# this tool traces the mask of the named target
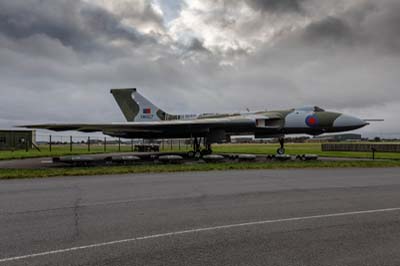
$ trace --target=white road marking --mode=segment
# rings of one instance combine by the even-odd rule
[[[299,221],[304,220],[319,219],[333,217],[341,217],[346,216],[367,214],[400,211],[400,207],[391,208],[357,211],[337,213],[308,216],[287,218],[270,220],[266,220],[242,223],[209,227],[191,229],[179,231],[144,236],[125,239],[107,242],[93,244],[49,251],[38,253],[20,256],[6,258],[0,259],[0,263],[4,262],[8,262],[32,258],[56,254],[65,253],[81,250],[94,248],[108,246],[125,243],[151,239],[188,234],[233,228],[267,224],[283,222]]]

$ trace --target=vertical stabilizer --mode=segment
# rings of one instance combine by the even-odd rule
[[[168,114],[156,106],[146,98],[142,94],[138,93],[136,89],[132,88],[133,89],[111,89],[111,92],[113,95],[124,115],[127,121],[158,121],[176,119],[176,116]]]
[[[130,122],[134,121],[139,112],[139,105],[133,100],[132,96],[135,91],[136,93],[136,88],[133,88],[129,89],[111,89],[111,93],[114,97],[116,101],[124,115],[127,121]]]

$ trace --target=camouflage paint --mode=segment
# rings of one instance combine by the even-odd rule
[[[127,121],[132,122],[138,114],[140,110],[139,105],[133,100],[132,95],[136,91],[135,87],[130,89],[111,89],[110,93],[113,95],[116,101],[124,115]]]
[[[180,138],[203,137],[215,140],[218,136],[247,135],[253,134],[257,137],[268,137],[281,136],[285,134],[305,134],[316,135],[328,132],[342,132],[361,128],[369,123],[355,117],[333,112],[327,112],[317,107],[307,107],[285,110],[250,112],[246,113],[187,115],[171,115],[156,106],[134,89],[113,89],[111,92],[129,123],[81,124],[50,124],[21,126],[23,127],[48,129],[58,131],[75,130],[83,132],[91,132],[100,131],[107,135],[131,138]]]

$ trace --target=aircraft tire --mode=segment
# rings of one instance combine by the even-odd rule
[[[283,148],[278,148],[277,150],[277,154],[285,154],[285,149]]]

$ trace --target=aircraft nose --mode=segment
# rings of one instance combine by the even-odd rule
[[[367,125],[368,125],[368,123],[361,119],[353,116],[342,114],[334,121],[333,126],[335,128],[351,129],[355,129],[363,127]]]

